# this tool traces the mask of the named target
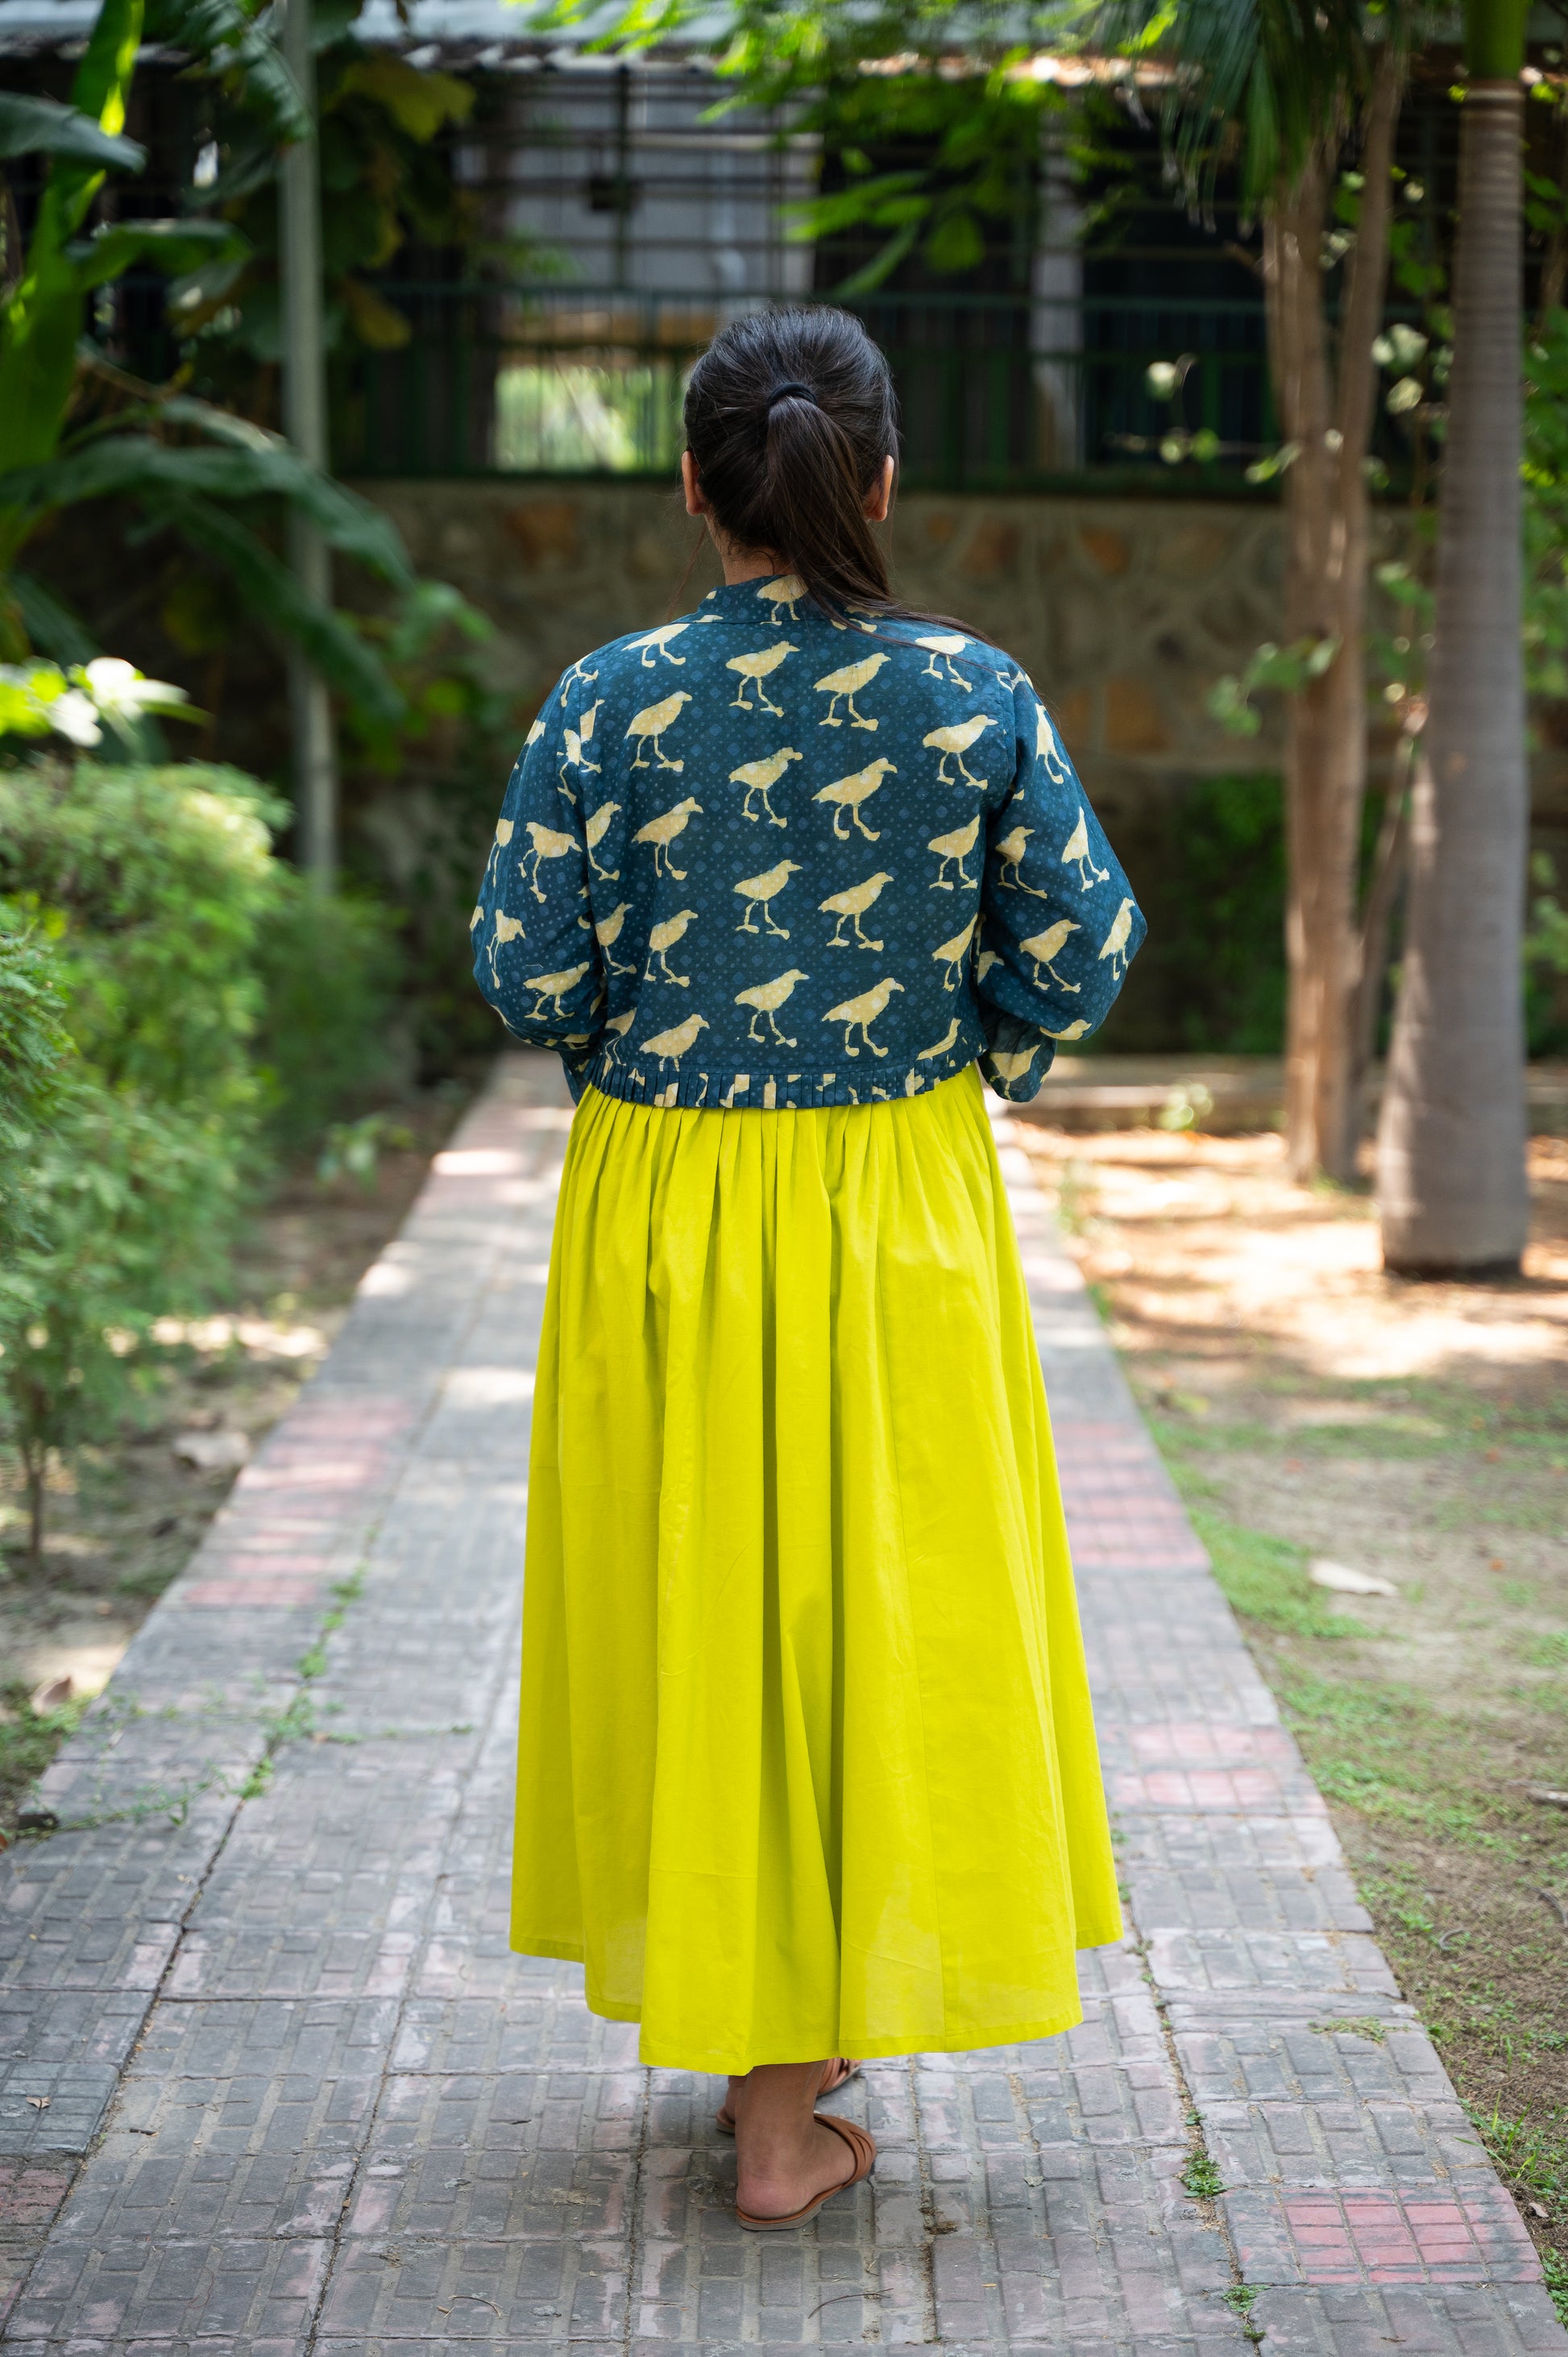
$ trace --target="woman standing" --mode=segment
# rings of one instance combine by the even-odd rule
[[[896,426],[886,363],[853,317],[819,307],[747,318],[722,332],[695,369],[685,403],[687,509],[706,518],[725,580],[685,618],[587,654],[550,692],[510,780],[474,918],[478,983],[519,1039],[559,1050],[577,1104],[556,1225],[532,1430],[512,1943],[521,1953],[583,1961],[591,2008],[640,2025],[644,2062],[731,2074],[720,2124],[738,2133],[740,2222],[789,2227],[872,2168],[871,2137],[813,2106],[859,2058],[1034,2040],[1079,2020],[1074,1950],[1117,1938],[1120,1918],[1039,1361],[979,1078],[1013,1101],[1034,1095],[1056,1049],[1103,1019],[1144,926],[1033,685],[1009,657],[957,624],[896,605],[874,528],[888,512]]]

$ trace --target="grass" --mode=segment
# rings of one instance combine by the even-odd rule
[[[1488,2115],[1470,2106],[1470,2116],[1491,2159],[1530,2220],[1549,2228],[1568,2226],[1568,2122],[1560,2112],[1539,2123],[1505,2117],[1496,2105]],[[1558,2249],[1549,2248],[1542,2253],[1543,2279],[1560,2320],[1568,2326],[1568,2260]]]
[[[46,1712],[34,1709],[27,1685],[9,1680],[0,1686],[0,1819],[9,1821],[24,1793],[48,1766],[60,1742],[75,1731],[87,1706],[85,1699],[73,1699]]]
[[[1236,1611],[1271,1631],[1296,1636],[1338,1641],[1367,1633],[1349,1614],[1331,1611],[1308,1577],[1306,1548],[1235,1523],[1197,1503],[1191,1493],[1197,1485],[1183,1479],[1178,1466],[1178,1483],[1187,1492],[1191,1521],[1210,1555],[1220,1587]]]

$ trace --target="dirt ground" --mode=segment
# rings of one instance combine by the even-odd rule
[[[0,1846],[24,1791],[106,1682],[151,1604],[183,1567],[232,1482],[237,1461],[288,1407],[331,1343],[361,1275],[401,1224],[436,1149],[462,1108],[462,1092],[438,1092],[394,1114],[409,1144],[380,1151],[371,1183],[341,1176],[324,1185],[309,1166],[292,1172],[268,1201],[244,1242],[232,1303],[220,1314],[181,1324],[166,1321],[149,1357],[157,1380],[136,1417],[110,1446],[82,1449],[51,1468],[44,1565],[37,1575],[25,1563],[26,1518],[16,1462],[0,1452]],[[175,1454],[193,1438],[231,1460],[206,1470]]]
[[[1326,1792],[1379,1933],[1408,1998],[1419,2007],[1541,2242],[1560,2305],[1568,2305],[1568,1139],[1533,1141],[1534,1233],[1521,1281],[1487,1286],[1412,1285],[1380,1273],[1374,1209],[1363,1191],[1291,1185],[1278,1136],[1215,1137],[1147,1130],[1087,1136],[1017,1125],[1059,1208],[1133,1381],[1258,1660]],[[1390,1582],[1393,1596],[1344,1595],[1313,1583],[1307,1566],[1322,1559]]]

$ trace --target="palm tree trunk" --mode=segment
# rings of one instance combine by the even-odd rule
[[[1299,451],[1285,478],[1287,638],[1337,640],[1339,651],[1327,669],[1290,700],[1286,741],[1287,946],[1286,1131],[1292,1176],[1350,1177],[1359,1135],[1354,1026],[1360,950],[1356,911],[1360,819],[1366,783],[1365,604],[1369,522],[1366,472],[1378,372],[1370,350],[1380,325],[1387,269],[1393,139],[1404,84],[1404,52],[1385,39],[1375,65],[1363,138],[1361,208],[1345,290],[1336,365],[1331,365],[1321,253],[1333,167],[1326,151],[1316,152],[1292,188],[1282,190],[1264,230],[1273,372],[1286,435]]]
[[[1520,621],[1521,255],[1521,92],[1516,62],[1509,74],[1470,82],[1462,111],[1458,229],[1455,269],[1455,346],[1439,523],[1435,633],[1427,754],[1413,796],[1409,900],[1402,982],[1380,1131],[1378,1191],[1385,1266],[1404,1275],[1477,1278],[1518,1270],[1527,1232],[1526,1122],[1520,971],[1528,807]]]

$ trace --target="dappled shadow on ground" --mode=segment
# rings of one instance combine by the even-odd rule
[[[1122,1351],[1126,1366],[1258,1658],[1323,1787],[1404,1994],[1420,2006],[1540,2240],[1568,2266],[1568,1808],[1530,1794],[1568,1790],[1568,1140],[1532,1142],[1533,1234],[1522,1278],[1487,1286],[1412,1284],[1380,1272],[1375,1211],[1364,1192],[1291,1186],[1277,1136],[1213,1138],[1154,1131],[1081,1136],[1018,1124]],[[1308,1567],[1324,1559],[1389,1582],[1394,1594],[1347,1596],[1316,1584]]]

